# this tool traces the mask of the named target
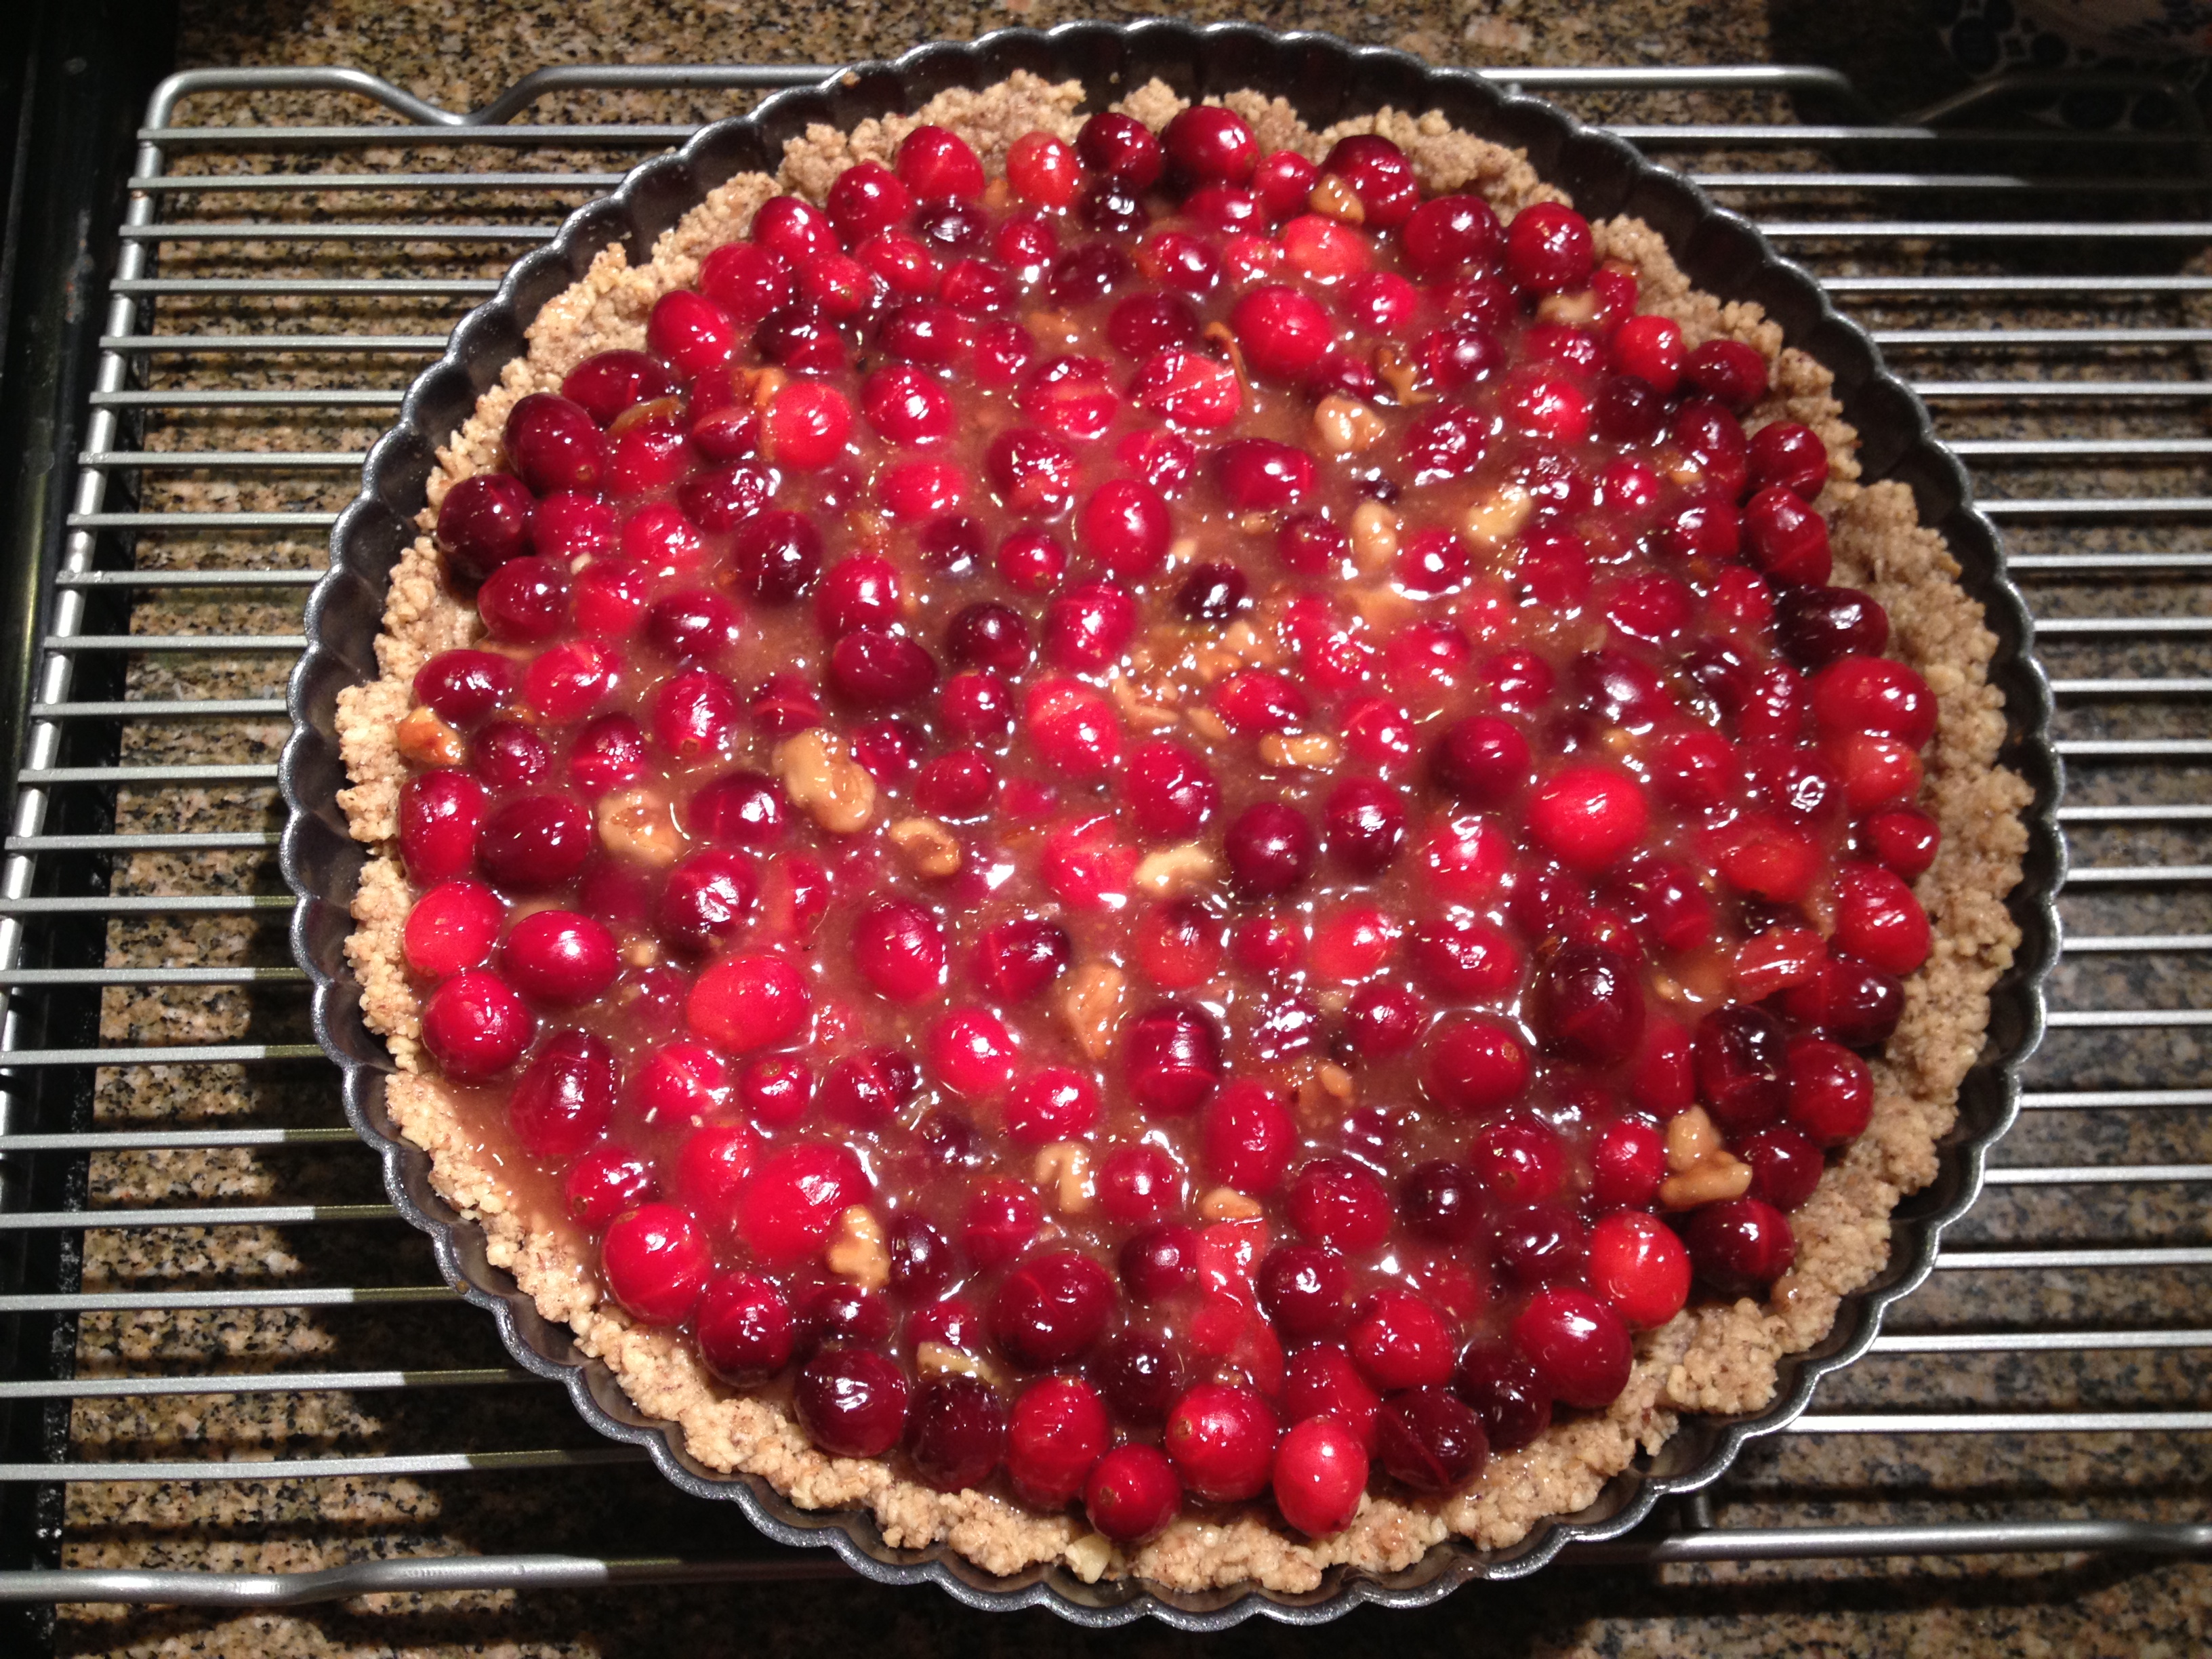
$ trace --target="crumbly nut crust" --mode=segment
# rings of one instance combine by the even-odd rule
[[[744,232],[761,203],[782,190],[819,199],[842,168],[865,157],[887,161],[905,133],[926,121],[959,131],[996,171],[1012,137],[1035,128],[1074,137],[1081,87],[1020,74],[984,92],[945,92],[916,113],[863,123],[848,135],[819,125],[787,146],[780,175],[732,178],[661,238],[648,264],[634,270],[615,245],[530,325],[527,347],[441,450],[419,538],[398,562],[377,653],[382,678],[341,694],[338,727],[353,787],[339,795],[356,837],[372,848],[356,900],[349,955],[362,982],[364,1014],[396,1057],[387,1108],[403,1133],[429,1153],[437,1189],[488,1234],[490,1258],[612,1371],[641,1409],[679,1425],[689,1453],[711,1468],[757,1474],[804,1508],[866,1507],[890,1544],[911,1549],[939,1542],[995,1574],[1058,1561],[1085,1580],[1133,1575],[1182,1590],[1253,1583],[1285,1593],[1310,1590],[1337,1564],[1381,1573],[1405,1568],[1454,1533],[1486,1549],[1511,1546],[1542,1518],[1582,1509],[1641,1450],[1656,1451],[1686,1412],[1749,1413],[1771,1400],[1779,1358],[1809,1347],[1831,1329],[1841,1297],[1867,1283],[1886,1262],[1894,1204],[1935,1176],[1936,1144],[1954,1121],[1957,1087],[1983,1043],[1990,989],[2020,941],[2003,899],[2021,877],[2027,786],[1994,763],[2005,730],[2002,698],[1985,675],[1996,644],[1941,538],[1920,526],[1903,484],[1859,485],[1856,432],[1842,420],[1827,369],[1783,342],[1759,307],[1695,290],[1649,225],[1624,217],[1595,226],[1600,254],[1635,266],[1645,307],[1675,318],[1691,344],[1723,335],[1753,343],[1773,362],[1773,390],[1747,424],[1785,418],[1811,425],[1829,445],[1832,478],[1819,503],[1831,517],[1837,580],[1867,588],[1890,613],[1893,652],[1923,672],[1941,708],[1923,801],[1944,831],[1940,857],[1916,890],[1934,924],[1935,955],[1908,982],[1904,1019],[1875,1070],[1875,1119],[1795,1218],[1798,1260],[1766,1302],[1695,1307],[1640,1338],[1632,1382],[1607,1413],[1555,1425],[1528,1449],[1494,1458],[1473,1489],[1446,1501],[1370,1497],[1343,1534],[1315,1541],[1290,1535],[1260,1506],[1181,1520],[1134,1553],[1109,1549],[1071,1514],[1044,1516],[985,1492],[940,1494],[901,1477],[886,1462],[829,1457],[813,1448],[781,1405],[723,1389],[676,1334],[634,1325],[600,1290],[589,1250],[573,1231],[524,1215],[494,1156],[471,1137],[427,1065],[399,939],[411,896],[397,857],[395,809],[404,769],[393,739],[419,665],[479,632],[472,607],[444,586],[429,527],[449,484],[495,464],[506,414],[529,391],[556,388],[568,368],[598,350],[642,345],[645,318],[659,295],[692,282],[704,252]],[[1378,131],[1407,151],[1428,190],[1473,189],[1507,216],[1533,201],[1569,199],[1536,178],[1525,156],[1454,129],[1442,116],[1385,112],[1313,132],[1284,101],[1240,92],[1224,100],[1254,124],[1263,149],[1291,148],[1316,159],[1340,136]],[[1157,81],[1115,106],[1158,128],[1183,103]]]

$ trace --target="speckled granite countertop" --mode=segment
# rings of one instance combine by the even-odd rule
[[[2212,1565],[2031,1558],[1545,1574],[1532,1584],[1470,1590],[1425,1613],[1364,1613],[1312,1636],[1255,1621],[1212,1644],[1224,1653],[1297,1645],[1535,1654],[2185,1656],[2207,1650]],[[58,1650],[80,1655],[714,1655],[766,1640],[780,1653],[1075,1650],[1153,1654],[1183,1644],[1152,1628],[1088,1638],[1042,1614],[968,1614],[937,1594],[840,1582],[565,1595],[382,1597],[301,1612],[67,1607]],[[365,68],[447,108],[479,104],[533,67],[565,62],[842,61],[1015,22],[1045,25],[1084,13],[1039,0],[988,6],[604,0],[514,10],[480,0],[187,0],[183,64],[332,64]],[[487,1551],[736,1554],[750,1547],[737,1517],[675,1498],[647,1470],[70,1488],[65,1565],[290,1571],[368,1558]],[[1881,108],[1912,108],[1958,87],[1916,0],[1848,7],[1798,0],[1405,0],[1369,8],[1332,1],[1301,9],[1205,3],[1185,15],[1316,27],[1447,61],[1503,64],[1822,61],[1845,69]],[[2105,1438],[1979,1437],[1940,1443],[1867,1435],[1765,1443],[1738,1470],[1727,1519],[1911,1520],[1968,1512],[2202,1516],[2212,1470],[2202,1437],[2137,1447]],[[80,1402],[73,1428],[79,1456],[299,1455],[404,1448],[591,1444],[555,1390],[471,1389]],[[78,1345],[81,1371],[357,1366],[499,1366],[505,1358],[481,1315],[434,1306],[88,1316]],[[294,1282],[422,1285],[437,1275],[415,1237],[338,1227],[92,1234],[86,1289]],[[1933,1405],[2201,1399],[2190,1355],[1890,1359],[1837,1379],[1821,1397],[1831,1408],[1923,1397]],[[94,1202],[371,1202],[380,1196],[370,1159],[337,1147],[104,1155],[93,1166]],[[95,1109],[102,1124],[330,1125],[327,1072],[103,1073]],[[109,991],[102,1015],[106,1042],[305,1039],[297,998],[252,988]],[[2006,1149],[2018,1161],[2212,1161],[2212,1135],[2186,1115],[2142,1113],[2095,1124],[2029,1121]],[[283,930],[267,915],[117,923],[111,963],[284,963]],[[2098,1193],[1994,1192],[1967,1224],[1969,1237],[2106,1238],[2177,1219],[2114,1207]],[[2212,1288],[2196,1279],[2083,1278],[2042,1288],[2075,1322],[2212,1323]],[[357,449],[375,435],[375,417],[306,422],[280,410],[261,422],[181,419],[151,442],[206,449]],[[264,829],[276,823],[270,791],[213,787],[123,799],[118,830]],[[132,697],[281,695],[286,660],[149,657],[131,669]],[[128,726],[125,760],[273,761],[283,726],[229,721],[216,740],[179,721]],[[2185,1043],[2119,1036],[2069,1054],[2069,1078],[2109,1086],[2177,1080],[2202,1064]],[[279,473],[216,499],[190,475],[148,483],[146,506],[342,506],[349,478]],[[2203,990],[2141,958],[2071,965],[2060,1000],[2113,1006],[2185,1000]],[[290,632],[297,608],[167,593],[133,613],[137,633],[226,628]],[[143,541],[141,562],[319,564],[319,544]],[[264,327],[405,332],[425,325],[403,301],[352,311],[337,303],[265,314]],[[1912,1301],[1925,1323],[2000,1321],[1977,1274],[1946,1274]],[[2118,896],[2090,923],[2100,932],[2212,929],[2203,893],[2156,914]],[[200,862],[191,889],[280,893],[271,856],[249,851]],[[317,359],[328,384],[403,386],[418,359]],[[614,100],[622,117],[690,120],[728,112],[723,96]],[[118,892],[180,891],[183,866],[152,854],[118,869]],[[2100,856],[2186,860],[2202,853],[2152,831],[2100,845]],[[237,325],[244,301],[164,311],[168,331]],[[2111,609],[2112,593],[2048,587],[2048,609]],[[184,247],[169,253],[164,273],[241,274]],[[2185,705],[2136,732],[2201,730],[2201,705]],[[1668,114],[1723,116],[1746,108],[1686,97]],[[2172,610],[2199,600],[2178,585],[2139,595]],[[2014,428],[1993,412],[1954,429],[2001,437]],[[2094,772],[2077,781],[2084,799],[2124,798]],[[2158,659],[2161,672],[2212,672],[2194,653]],[[2160,785],[2203,799],[2202,772]],[[543,198],[514,204],[518,218],[543,218]],[[181,361],[168,385],[215,371]],[[586,112],[556,98],[546,119]]]

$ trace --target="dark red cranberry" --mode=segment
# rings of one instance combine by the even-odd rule
[[[624,410],[637,404],[676,394],[681,385],[667,368],[647,352],[623,349],[600,352],[583,361],[568,373],[561,388],[562,396],[586,410],[599,425],[606,426]]]
[[[1090,1369],[1115,1418],[1133,1429],[1146,1430],[1161,1426],[1187,1386],[1184,1366],[1175,1345],[1164,1337],[1133,1328],[1109,1340],[1093,1361]]]
[[[1893,807],[1873,814],[1858,826],[1854,839],[1855,850],[1863,857],[1874,859],[1908,882],[1915,881],[1932,866],[1941,845],[1941,827],[1927,814],[1912,807]]]
[[[1261,1264],[1256,1283],[1261,1305],[1283,1337],[1294,1342],[1330,1336],[1341,1328],[1349,1315],[1349,1274],[1343,1258],[1334,1251],[1317,1245],[1285,1244],[1275,1248]]]
[[[1238,512],[1267,512],[1295,507],[1314,491],[1317,476],[1315,462],[1305,452],[1272,440],[1239,437],[1220,446],[1214,453],[1214,475],[1228,503]]]
[[[796,1295],[793,1312],[796,1350],[802,1358],[809,1358],[826,1345],[880,1349],[889,1341],[895,1321],[887,1298],[881,1294],[834,1279],[808,1286]]]
[[[1352,777],[1341,781],[1330,793],[1323,812],[1328,849],[1340,863],[1361,874],[1378,874],[1389,867],[1403,848],[1408,831],[1408,809],[1402,793],[1373,778]]]
[[[1437,781],[1458,799],[1479,807],[1502,805],[1528,781],[1531,768],[1531,749],[1527,738],[1516,726],[1493,715],[1476,714],[1456,721],[1437,743],[1432,761]]]
[[[1762,1200],[1747,1197],[1705,1206],[1692,1212],[1684,1233],[1698,1276],[1723,1296],[1759,1296],[1794,1263],[1796,1244],[1789,1222],[1779,1210]]]
[[[1532,1443],[1551,1423],[1552,1395],[1532,1368],[1504,1342],[1483,1342],[1472,1345],[1461,1358],[1452,1383],[1453,1390],[1480,1417],[1493,1450],[1508,1453]]]
[[[1034,1257],[1012,1269],[1001,1282],[992,1307],[992,1332],[1000,1349],[1017,1364],[1030,1369],[1045,1369],[1079,1359],[1096,1345],[1114,1308],[1113,1279],[1094,1260],[1073,1251],[1060,1249]]]
[[[477,592],[477,606],[489,637],[501,642],[533,644],[550,639],[561,630],[570,613],[569,590],[565,571],[550,561],[538,556],[509,560],[491,573]]]
[[[1132,1295],[1143,1302],[1158,1300],[1191,1288],[1198,1282],[1200,1240],[1196,1230],[1182,1224],[1162,1223],[1134,1234],[1121,1246],[1116,1261],[1120,1276]]]
[[[1610,376],[1599,388],[1594,404],[1595,425],[1599,436],[1608,442],[1639,446],[1651,444],[1666,428],[1668,401],[1641,378],[1628,374]]]
[[[1757,568],[1778,581],[1802,586],[1824,584],[1831,573],[1832,559],[1827,524],[1819,511],[1784,488],[1771,485],[1754,495],[1743,508],[1742,527],[1749,560]]]
[[[1724,1130],[1740,1133],[1761,1127],[1780,1115],[1788,1098],[1787,1042],[1781,1024],[1762,1008],[1736,1004],[1716,1010],[1701,1019],[1694,1039],[1693,1054],[1698,1095]]]
[[[887,1231],[890,1287],[895,1294],[910,1300],[927,1300],[940,1294],[958,1275],[951,1245],[941,1232],[921,1217],[908,1214],[896,1218]]]
[[[795,1344],[792,1316],[787,1299],[774,1281],[755,1273],[730,1272],[709,1280],[695,1312],[695,1334],[703,1361],[720,1379],[736,1386],[754,1386],[781,1370],[793,1356]]]
[[[1798,587],[1784,593],[1777,605],[1776,624],[1779,642],[1794,662],[1810,672],[1852,654],[1878,655],[1887,643],[1890,629],[1887,612],[1871,596],[1852,587]]]
[[[693,951],[705,952],[737,934],[750,922],[758,895],[758,877],[750,859],[739,853],[710,848],[692,854],[672,869],[655,909],[656,931],[670,941]]]
[[[1446,402],[1425,409],[1404,429],[1400,453],[1407,483],[1416,487],[1459,478],[1474,472],[1487,450],[1489,418],[1468,404]]]
[[[1471,1481],[1486,1462],[1490,1446],[1481,1419],[1447,1387],[1437,1385],[1401,1391],[1385,1396],[1376,1418],[1378,1461],[1387,1472],[1415,1492],[1438,1494],[1456,1492]]]
[[[907,1419],[906,1449],[909,1462],[924,1483],[941,1492],[956,1492],[981,1486],[999,1467],[1005,1448],[1006,1412],[996,1389],[978,1376],[951,1372],[928,1380],[916,1391]]]
[[[1689,352],[1684,365],[1684,377],[1701,392],[1739,413],[1747,409],[1766,392],[1769,381],[1768,365],[1763,354],[1746,343],[1730,339],[1716,338],[1708,340]]]
[[[1493,211],[1480,197],[1470,194],[1435,196],[1415,208],[1404,226],[1401,242],[1406,256],[1423,276],[1452,275],[1470,265],[1485,266],[1493,263],[1504,248],[1504,234]]]
[[[945,653],[953,663],[1016,675],[1027,666],[1032,655],[1027,623],[1018,612],[1007,605],[987,602],[969,605],[953,615],[945,635]]]
[[[1494,1257],[1501,1271],[1522,1285],[1577,1280],[1583,1276],[1588,1260],[1588,1236],[1583,1225],[1569,1206],[1553,1200],[1504,1212],[1494,1220]]]
[[[581,803],[565,794],[538,794],[522,797],[496,810],[485,823],[477,839],[477,860],[495,885],[525,892],[544,891],[566,884],[581,870],[595,840],[590,816]]]
[[[815,579],[822,563],[822,538],[810,519],[799,513],[771,510],[757,512],[739,526],[732,549],[732,568],[740,591],[768,605],[787,604],[801,596]]]
[[[1273,897],[1292,890],[1304,880],[1314,862],[1316,838],[1310,821],[1296,808],[1278,799],[1256,803],[1230,823],[1224,837],[1224,852],[1236,890],[1245,897]]]
[[[833,1349],[819,1354],[799,1373],[793,1395],[793,1408],[800,1424],[815,1444],[835,1456],[878,1458],[890,1451],[904,1436],[909,1391],[908,1382],[896,1363],[884,1354],[867,1349]]]
[[[1522,287],[1546,293],[1574,291],[1586,284],[1595,264],[1594,245],[1589,223],[1579,213],[1556,203],[1532,204],[1516,214],[1507,230],[1504,260],[1507,270]]]
[[[520,479],[506,474],[481,473],[452,485],[441,504],[435,538],[452,570],[465,581],[482,581],[506,562],[530,554],[529,527],[536,503],[528,488]]]
[[[1243,571],[1234,564],[1210,563],[1193,567],[1176,592],[1176,606],[1180,614],[1191,620],[1218,623],[1231,620],[1245,605],[1249,586]]]
[[[540,1158],[571,1158],[594,1142],[611,1118],[620,1084],[613,1051],[602,1040],[584,1032],[560,1031],[541,1047],[516,1083],[508,1104],[508,1123],[526,1152]]]
[[[1085,166],[1097,173],[1122,180],[1133,189],[1142,190],[1157,183],[1164,169],[1166,158],[1159,139],[1143,124],[1128,116],[1109,111],[1090,116],[1078,133],[1075,152]]]
[[[1336,142],[1320,166],[1322,173],[1338,176],[1351,186],[1360,204],[1365,225],[1375,230],[1393,230],[1408,221],[1420,201],[1419,185],[1412,163],[1398,146],[1378,134],[1352,135]]]
[[[1793,1127],[1777,1126],[1763,1129],[1744,1139],[1737,1148],[1738,1154],[1754,1171],[1750,1195],[1786,1212],[1796,1210],[1811,1197],[1823,1174],[1824,1163],[1819,1148],[1804,1134]]]
[[[1540,979],[1535,1023],[1551,1048],[1571,1059],[1596,1066],[1621,1064],[1633,1054],[1644,1026],[1644,994],[1633,966],[1618,953],[1599,946],[1574,944],[1556,954]]]
[[[1113,240],[1103,240],[1086,243],[1060,255],[1053,263],[1048,291],[1054,305],[1079,306],[1109,295],[1134,273],[1128,255]]]
[[[830,676],[840,692],[850,701],[866,707],[899,707],[916,700],[934,684],[939,672],[934,659],[920,643],[887,629],[869,628],[846,634],[832,647],[830,659]]]
[[[1475,1237],[1482,1226],[1484,1206],[1480,1184],[1472,1170],[1461,1163],[1435,1159],[1418,1165],[1407,1175],[1400,1187],[1399,1210],[1408,1229],[1421,1237],[1455,1245],[1465,1245]]]
[[[1777,485],[1786,488],[1809,502],[1819,495],[1829,476],[1830,459],[1826,443],[1808,427],[1794,422],[1774,422],[1751,435],[1747,454],[1751,482],[1754,489]]]
[[[1119,1045],[1131,1091],[1142,1109],[1157,1115],[1181,1116],[1196,1109],[1217,1087],[1224,1069],[1220,1036],[1211,1017],[1193,1005],[1165,1001],[1146,1012],[1125,1026]]]

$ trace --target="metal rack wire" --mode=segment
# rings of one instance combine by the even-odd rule
[[[46,1322],[4,1362],[0,1410],[46,1413],[39,1455],[0,1463],[0,1491],[31,1492],[63,1565],[0,1571],[0,1599],[289,1605],[382,1590],[550,1588],[820,1574],[836,1563],[716,1538],[712,1559],[520,1552],[529,1525],[475,1540],[484,1552],[254,1573],[192,1535],[217,1484],[507,1480],[524,1507],[567,1471],[637,1462],[630,1449],[590,1443],[552,1391],[508,1366],[376,1192],[373,1162],[344,1127],[283,951],[272,788],[296,611],[367,442],[416,367],[516,253],[688,124],[531,117],[539,100],[750,91],[819,76],[805,67],[545,70],[465,117],[349,70],[190,71],[164,83],[146,115],[0,882],[0,1172],[12,1172],[0,1233],[69,1242],[0,1304],[0,1318]],[[2212,688],[2209,315],[2207,142],[2185,106],[2171,132],[2081,134],[2011,118],[2002,92],[1916,123],[1792,119],[1788,95],[1863,108],[1829,70],[1748,68],[1500,73],[1566,100],[1598,96],[1617,131],[1752,215],[1869,325],[1968,461],[2035,604],[2070,767],[2069,947],[2022,1119],[1980,1204],[1869,1357],[1716,1491],[1647,1534],[1572,1559],[1656,1564],[2011,1552],[2212,1553],[2212,1528],[2148,1480],[2068,1480],[2063,1455],[2119,1435],[2142,1469],[2203,1471],[2212,1421],[2184,1361],[2212,1348],[2212,1236],[2188,1206],[2212,1180],[2212,1087],[2190,1032],[2212,1024],[2212,751],[2201,701]],[[170,1482],[185,1528],[154,1549],[107,1522],[100,1496]]]

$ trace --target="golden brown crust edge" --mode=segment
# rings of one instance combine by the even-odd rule
[[[1723,302],[1692,288],[1648,225],[1623,218],[1596,226],[1600,252],[1637,267],[1645,307],[1674,317],[1692,344],[1721,335],[1751,343],[1773,361],[1775,391],[1747,422],[1798,419],[1820,431],[1831,451],[1831,482],[1820,503],[1832,518],[1838,580],[1868,588],[1890,612],[1893,652],[1925,674],[1940,703],[1923,803],[1943,829],[1942,851],[1917,890],[1934,923],[1935,954],[1907,985],[1905,1018],[1879,1062],[1875,1119],[1796,1218],[1799,1255],[1767,1303],[1699,1307],[1640,1337],[1631,1383],[1608,1412],[1556,1425],[1528,1449],[1494,1458],[1474,1488],[1448,1501],[1368,1498],[1346,1532],[1318,1541],[1289,1536],[1258,1504],[1214,1517],[1186,1516],[1141,1550],[1124,1554],[1069,1515],[1042,1516],[985,1492],[941,1494],[897,1476],[884,1462],[832,1458],[815,1450],[781,1407],[723,1389],[670,1333],[636,1327],[600,1294],[592,1262],[569,1234],[531,1228],[514,1210],[500,1176],[422,1070],[416,997],[401,961],[398,934],[410,899],[392,842],[397,790],[404,773],[392,736],[422,661],[476,635],[473,610],[443,587],[428,526],[449,483],[494,465],[507,410],[594,351],[641,344],[645,316],[661,292],[690,283],[706,250],[744,233],[761,201],[785,188],[817,199],[844,165],[887,158],[908,130],[927,120],[960,131],[996,170],[1012,138],[1036,127],[1073,138],[1081,88],[1020,74],[994,88],[943,93],[915,115],[865,123],[848,136],[819,126],[788,146],[781,175],[734,178],[661,238],[650,265],[633,270],[613,246],[529,327],[528,345],[441,454],[420,538],[398,563],[377,653],[383,678],[341,695],[338,730],[353,786],[339,796],[357,838],[370,844],[348,951],[364,987],[364,1012],[401,1066],[386,1091],[392,1121],[431,1157],[434,1185],[489,1236],[489,1258],[611,1369],[641,1409],[680,1425],[689,1454],[711,1468],[757,1474],[803,1508],[866,1507],[894,1547],[945,1546],[994,1574],[1058,1561],[1085,1580],[1130,1574],[1186,1591],[1251,1582],[1282,1592],[1310,1591],[1337,1564],[1380,1573],[1402,1569],[1455,1533],[1486,1549],[1510,1547],[1541,1518],[1583,1508],[1637,1454],[1663,1443],[1682,1412],[1748,1413],[1772,1397],[1779,1358],[1810,1346],[1831,1329],[1840,1297],[1869,1281],[1887,1259],[1890,1211],[1936,1174],[1936,1146],[1954,1121],[1957,1089],[1984,1039],[1990,990],[2020,941],[2003,901],[2021,877],[2027,785],[1995,763],[2006,722],[1985,672],[1996,646],[1941,537],[1920,526],[1904,486],[1856,484],[1856,434],[1841,418],[1827,369],[1791,349],[1756,305]],[[1313,133],[1281,102],[1239,93],[1224,100],[1254,123],[1265,148],[1292,147],[1317,159],[1339,136],[1377,130],[1405,147],[1429,190],[1473,188],[1507,216],[1533,200],[1566,198],[1536,178],[1523,155],[1453,130],[1442,117],[1383,112]],[[1157,82],[1116,106],[1158,128],[1182,104]]]

